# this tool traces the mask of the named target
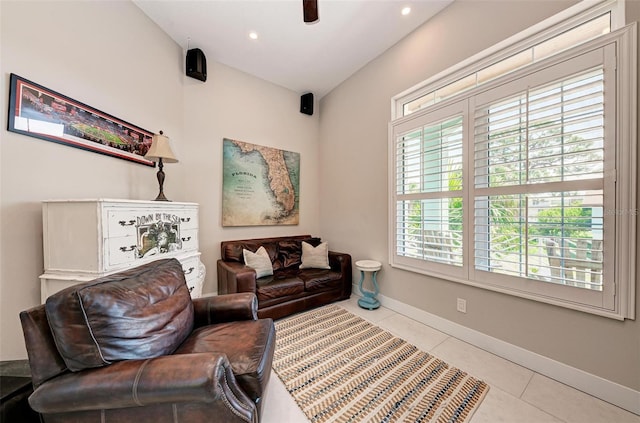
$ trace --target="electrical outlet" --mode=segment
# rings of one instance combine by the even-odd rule
[[[465,299],[457,298],[457,311],[462,313],[466,313],[466,301]]]

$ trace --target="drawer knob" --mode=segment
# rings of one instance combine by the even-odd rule
[[[136,247],[136,245],[133,245],[129,247],[124,246],[119,249],[124,252],[133,251]]]
[[[189,237],[182,237],[181,240],[187,242],[185,241],[190,241],[191,237],[192,236],[187,236]]]
[[[191,267],[187,270],[183,269],[184,274],[187,275],[193,272],[194,271],[194,267]]]
[[[136,221],[134,220],[129,220],[128,222],[123,220],[118,222],[121,226],[129,226],[134,225]]]
[[[189,217],[185,218],[180,218],[181,222],[188,222],[192,219]]]

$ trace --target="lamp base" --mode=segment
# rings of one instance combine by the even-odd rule
[[[161,191],[157,196],[154,201],[160,201],[171,202],[171,200],[167,199]]]
[[[166,198],[163,192],[163,186],[165,178],[165,175],[163,171],[163,161],[161,157],[159,160],[159,169],[157,173],[157,178],[159,185],[159,193],[155,200],[153,201],[171,201]]]

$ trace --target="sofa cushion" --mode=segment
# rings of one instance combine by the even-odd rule
[[[320,238],[310,237],[303,240],[301,239],[286,239],[278,242],[278,256],[283,268],[290,268],[294,267],[297,268],[302,262],[302,241],[306,242],[314,247],[320,244],[321,240]]]
[[[275,271],[273,276],[269,276],[262,278],[256,280],[256,293],[259,303],[265,301],[278,298],[284,299],[287,297],[303,293],[305,292],[304,282],[297,276],[297,270],[293,271],[281,271],[283,270],[276,272]]]
[[[279,256],[280,260],[282,263],[283,268],[296,267],[301,264],[301,241],[291,240],[286,240],[278,242]]]
[[[222,255],[225,261],[234,261],[244,263],[244,259],[243,250],[248,250],[255,253],[261,246],[265,248],[272,262],[276,260],[277,252],[277,243],[273,242],[245,241],[240,242],[227,242],[223,243],[223,248]]]
[[[249,240],[245,241],[227,241],[222,243],[222,258],[226,261],[233,261],[246,264],[244,257],[244,250],[248,250],[255,253],[260,247],[264,247],[267,252],[272,263],[272,267],[274,271],[280,269],[282,266],[278,256],[278,246],[277,242],[256,240],[256,241]]]
[[[302,244],[302,262],[299,268],[304,269],[314,268],[321,269],[330,269],[328,257],[328,243],[324,242],[315,247],[308,243],[303,241]]]
[[[266,276],[273,275],[273,269],[271,260],[265,248],[262,246],[254,253],[246,249],[243,250],[243,255],[245,264],[249,267],[253,268],[256,272],[256,278],[260,278]]]
[[[254,402],[263,395],[262,388],[270,370],[270,365],[272,361],[275,345],[275,328],[271,319],[261,319],[217,324],[203,327],[195,330],[176,351],[175,354],[183,354],[213,352],[223,353],[227,356],[237,381]]]
[[[322,269],[307,269],[300,271],[298,277],[304,281],[304,287],[306,292],[318,292],[331,289],[340,286],[342,282],[342,277],[341,273]]]
[[[45,306],[47,317],[56,345],[68,368],[73,371],[103,366],[119,360],[152,358],[172,353],[192,331],[194,315],[193,306],[181,264],[175,259],[163,259],[79,285],[72,286],[49,297]]]

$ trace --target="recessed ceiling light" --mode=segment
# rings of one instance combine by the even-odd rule
[[[411,12],[411,8],[407,6],[402,9],[401,13],[406,16],[407,15]]]
[[[257,40],[258,39],[258,35],[257,32],[253,31],[250,31],[248,37],[249,35],[249,38],[253,40]]]

